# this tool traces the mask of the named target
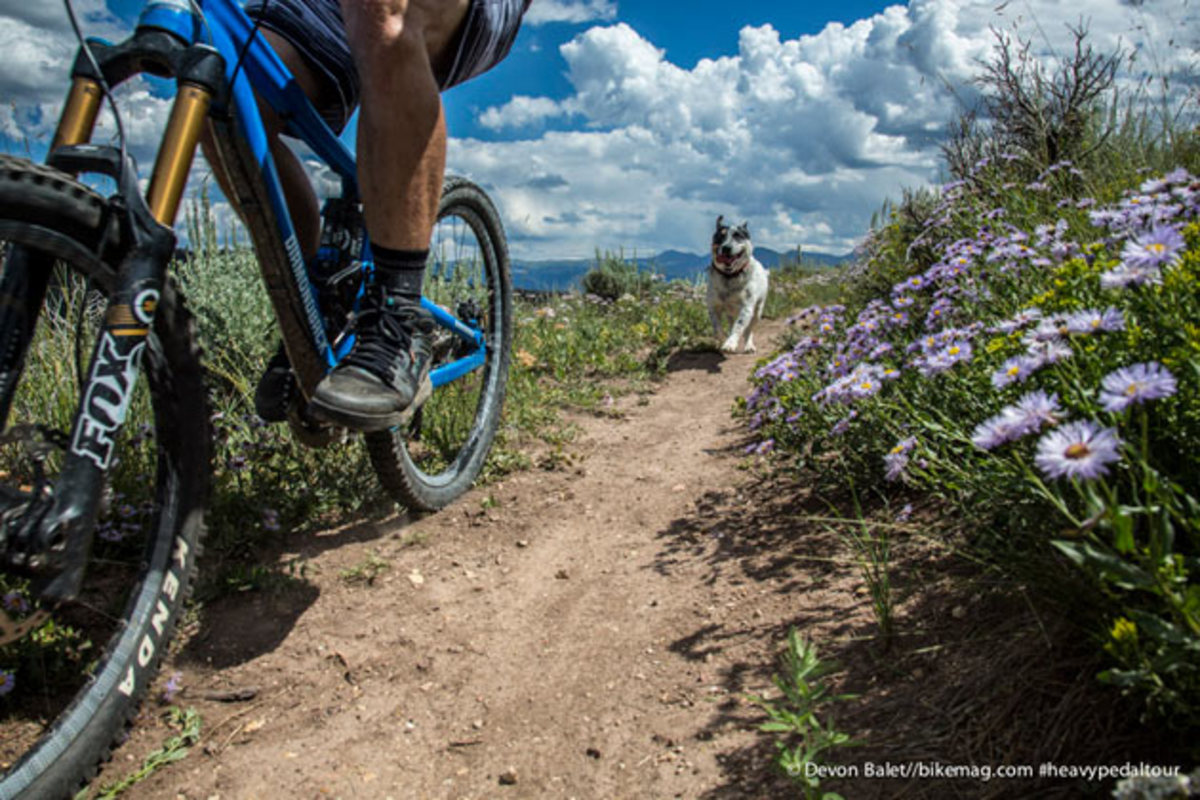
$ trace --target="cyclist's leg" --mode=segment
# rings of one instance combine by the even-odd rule
[[[271,149],[303,256],[310,260],[315,257],[319,243],[320,225],[318,200],[310,180],[300,161],[291,149],[280,137],[285,124],[271,107],[260,101],[259,110],[268,134]],[[262,34],[273,47],[312,102],[319,108],[327,107],[334,101],[331,87],[287,40],[272,30],[263,30]],[[214,169],[219,185],[236,210],[240,213],[226,175]],[[207,133],[200,143],[207,157],[213,152]]]
[[[373,242],[398,251],[427,249],[437,210],[445,168],[446,134],[437,71],[444,74],[453,58],[453,45],[465,20],[470,0],[342,0],[347,36],[360,78],[360,114],[357,142],[360,180],[366,223]]]
[[[317,386],[312,399],[313,410],[329,420],[361,430],[378,430],[403,423],[406,413],[420,405],[432,390],[428,376],[431,353],[432,317],[419,306],[422,279],[444,178],[446,154],[446,130],[436,69],[453,60],[452,47],[465,20],[470,0],[341,0],[347,38],[360,80],[360,108],[357,139],[359,185],[375,263],[375,280],[358,320],[356,345],[339,366]]]
[[[528,0],[340,0],[349,44],[358,75],[361,106],[358,135],[359,182],[375,261],[375,282],[360,314],[357,342],[346,358],[315,388],[311,408],[319,415],[349,427],[369,431],[403,424],[432,390],[429,379],[431,316],[419,306],[423,274],[445,174],[446,132],[440,90],[486,70],[504,57],[512,43]]]

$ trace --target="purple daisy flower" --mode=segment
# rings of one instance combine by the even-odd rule
[[[902,478],[909,462],[909,456],[905,453],[890,453],[884,457],[885,469],[885,479],[889,481],[896,481]]]
[[[884,458],[886,469],[885,478],[889,481],[895,481],[902,477],[909,462],[910,454],[917,442],[916,437],[907,437],[896,444]]]
[[[176,697],[182,688],[182,680],[183,676],[181,672],[176,671],[169,678],[164,687],[161,698],[161,702],[165,704],[169,704],[174,702]]]
[[[1062,315],[1056,314],[1042,320],[1026,337],[1026,342],[1047,342],[1056,340],[1068,333],[1066,325],[1067,319]]]
[[[1071,315],[1066,319],[1066,329],[1072,334],[1087,334],[1100,331],[1110,332],[1123,330],[1125,326],[1125,320],[1122,312],[1112,306],[1102,311],[1098,310],[1084,310]]]
[[[971,442],[982,450],[991,450],[1023,436],[1028,432],[1022,428],[1022,421],[1009,408],[978,424],[972,433]]]
[[[951,365],[970,361],[973,353],[972,346],[967,341],[958,341],[950,344],[937,354]]]
[[[22,614],[26,613],[29,609],[29,605],[23,594],[19,591],[13,590],[4,594],[2,601],[5,610]]]
[[[997,389],[1003,388],[1015,382],[1023,382],[1035,369],[1031,360],[1027,357],[1020,356],[1007,359],[991,376],[992,385]]]
[[[857,410],[851,410],[849,414],[837,422],[830,430],[830,435],[841,435],[848,431],[852,422],[858,415]]]
[[[1119,451],[1122,444],[1114,428],[1102,428],[1090,421],[1078,421],[1066,424],[1045,434],[1038,442],[1035,463],[1047,477],[1089,480],[1107,475],[1109,471],[1108,465],[1120,459]]]
[[[1101,287],[1106,289],[1115,288],[1124,288],[1132,286],[1138,286],[1161,283],[1161,273],[1157,267],[1134,267],[1122,264],[1112,270],[1102,273],[1100,277]]]
[[[1052,340],[1043,342],[1035,342],[1030,344],[1027,350],[1027,358],[1032,369],[1036,370],[1048,365],[1064,360],[1072,356],[1073,352],[1070,346],[1061,340]]]
[[[1161,225],[1125,244],[1122,254],[1123,265],[1133,268],[1160,268],[1174,262],[1185,246],[1184,239],[1177,229],[1168,225]]]
[[[1177,382],[1173,374],[1158,362],[1149,362],[1136,364],[1118,369],[1103,378],[1099,399],[1102,407],[1109,412],[1120,412],[1134,404],[1171,396],[1176,392]]]
[[[0,696],[6,696],[14,690],[16,683],[15,676],[13,672],[6,670],[0,669]]]
[[[1021,397],[1014,406],[1005,409],[1005,413],[1009,413],[1027,433],[1039,432],[1043,426],[1055,426],[1061,419],[1062,412],[1057,394],[1049,394],[1040,390],[1027,393]]]

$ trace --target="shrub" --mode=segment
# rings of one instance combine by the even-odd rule
[[[655,279],[652,273],[640,269],[636,262],[626,261],[623,256],[606,252],[602,255],[597,251],[595,265],[582,278],[582,287],[584,292],[613,302],[626,294],[641,298],[649,293]]]

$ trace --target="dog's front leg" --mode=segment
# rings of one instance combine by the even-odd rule
[[[756,352],[752,340],[752,329],[755,319],[753,304],[749,304],[742,307],[735,321],[728,337],[722,347],[723,351],[729,353],[740,352]]]
[[[758,303],[754,305],[754,310],[750,317],[749,322],[745,329],[743,351],[747,353],[756,353],[756,348],[753,339],[753,334],[754,330],[761,318],[764,303]]]
[[[722,346],[721,350],[726,353],[735,353],[739,351],[743,333],[748,321],[746,311],[742,311],[734,321],[729,334]]]

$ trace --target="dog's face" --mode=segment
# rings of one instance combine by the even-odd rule
[[[723,222],[723,216],[718,216],[711,246],[713,261],[720,266],[730,266],[738,263],[752,255],[753,249],[748,228],[748,221],[734,227]]]

